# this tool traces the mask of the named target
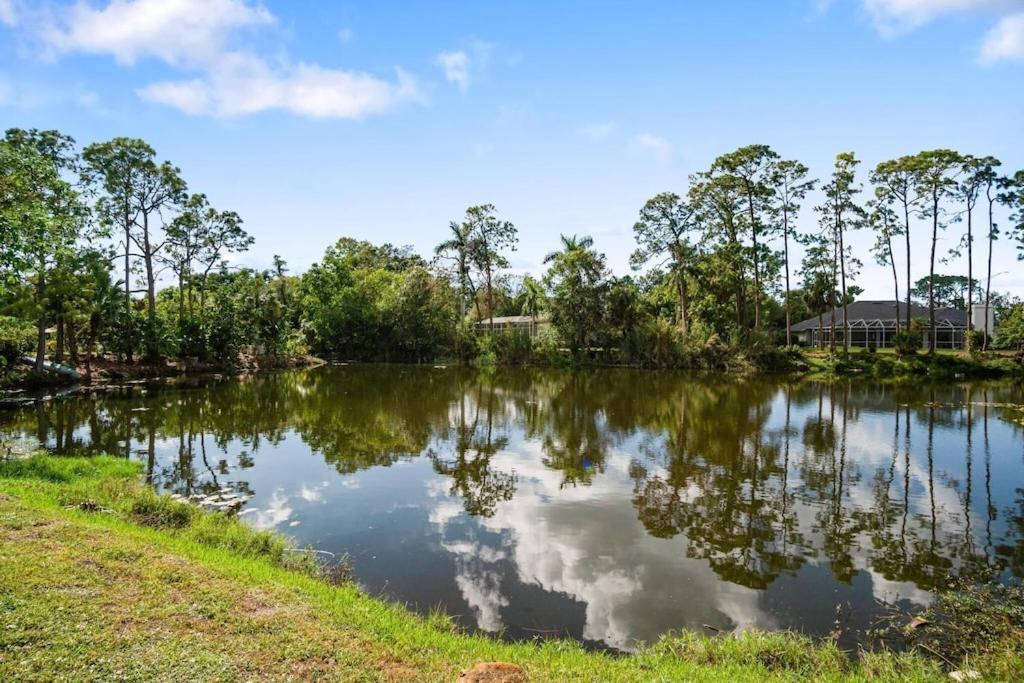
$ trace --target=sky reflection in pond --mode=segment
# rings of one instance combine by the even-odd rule
[[[241,514],[252,525],[292,534],[299,543],[350,556],[357,579],[368,589],[425,611],[439,605],[468,626],[518,637],[567,635],[623,650],[673,629],[790,628],[821,635],[841,626],[844,642],[851,645],[879,614],[878,602],[920,604],[957,578],[1006,580],[1024,573],[1024,466],[1019,387],[1009,384],[890,387],[615,370],[575,371],[504,370],[489,374],[464,370],[394,366],[345,366],[147,390],[133,389],[83,396],[0,413],[0,432],[38,441],[61,453],[110,452],[143,461],[149,479],[158,489],[192,494],[227,486],[253,495]]]

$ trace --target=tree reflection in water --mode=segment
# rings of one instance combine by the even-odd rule
[[[628,473],[623,493],[648,537],[678,543],[687,558],[704,563],[721,581],[752,589],[768,589],[782,576],[797,577],[809,566],[826,567],[833,581],[851,585],[865,569],[881,580],[932,591],[958,579],[989,580],[1024,574],[1024,496],[1020,430],[1003,405],[1021,403],[1020,388],[996,384],[895,387],[862,383],[824,383],[631,371],[498,370],[493,372],[400,366],[347,366],[146,389],[138,386],[79,396],[0,413],[0,432],[39,441],[57,453],[112,453],[144,462],[146,479],[161,490],[208,492],[225,485],[249,491],[248,473],[260,467],[263,453],[296,441],[343,477],[424,457],[469,518],[491,519],[502,506],[516,506],[522,475],[514,464],[526,458],[559,478],[551,499],[578,500],[580,491],[609,479],[612,464]],[[498,595],[489,621],[509,602]]]

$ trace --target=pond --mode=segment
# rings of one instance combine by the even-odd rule
[[[348,557],[357,580],[368,591],[425,612],[440,607],[465,626],[516,638],[571,636],[596,646],[627,650],[671,630],[792,629],[819,636],[839,631],[841,644],[853,646],[891,605],[904,608],[927,603],[934,591],[962,579],[1007,581],[1024,574],[1024,443],[1021,387],[1011,384],[886,385],[871,383],[835,383],[626,370],[546,371],[350,365],[157,387],[131,386],[0,411],[0,435],[37,441],[59,453],[111,453],[141,461],[152,486],[187,495],[227,487],[251,496],[239,514],[251,525],[292,535],[298,543]]]

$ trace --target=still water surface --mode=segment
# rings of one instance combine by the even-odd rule
[[[824,636],[839,626],[844,644],[853,645],[888,604],[925,604],[934,590],[962,578],[1006,581],[1024,574],[1024,435],[1020,426],[1022,388],[1007,384],[892,387],[860,383],[830,384],[622,370],[568,371],[504,370],[486,374],[463,369],[380,365],[329,367],[183,386],[140,388],[77,396],[0,413],[0,434],[37,441],[60,453],[109,452],[142,461],[154,487],[187,494],[228,486],[253,496],[240,513],[252,526],[289,533],[301,544],[349,556],[356,578],[367,590],[425,611],[440,606],[466,626],[516,637],[568,635],[598,646],[628,650],[671,629],[787,628]]]

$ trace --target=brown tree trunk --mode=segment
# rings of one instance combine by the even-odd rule
[[[850,325],[848,315],[848,307],[845,266],[845,256],[843,228],[841,211],[837,211],[837,221],[836,228],[838,233],[839,255],[839,261],[841,277],[841,294],[844,318],[843,327],[844,336],[843,343],[844,352],[848,352],[849,348]]]
[[[972,221],[973,206],[968,202],[967,213],[967,250],[968,266],[967,270],[968,278],[967,317],[967,331],[964,341],[964,346],[966,350],[970,351],[972,346],[973,318],[973,244]]]
[[[131,223],[128,214],[128,208],[125,207],[124,246],[124,273],[126,341],[125,354],[127,363],[132,363],[133,359],[133,329],[131,295],[130,258],[131,230]]]
[[[36,355],[34,368],[37,373],[42,373],[44,369],[46,346],[46,330],[47,320],[44,306],[45,292],[45,268],[40,268],[37,281],[36,290],[36,303],[38,307],[37,334]]]
[[[911,295],[910,291],[912,286],[911,273],[911,256],[909,206],[904,200],[905,227],[905,244],[907,252],[906,261],[907,294],[906,307],[906,323],[909,331],[910,323],[912,318]]]
[[[896,327],[897,333],[900,327],[899,294],[898,280],[896,266],[893,253],[891,236],[887,234],[887,247],[894,280],[894,287]],[[884,340],[884,329],[883,331],[883,342]]]
[[[680,308],[680,329],[683,336],[688,335],[689,331],[689,302],[687,285],[685,280],[685,276],[680,272],[677,278],[677,285]]]
[[[994,239],[993,230],[993,200],[989,195],[991,190],[987,190],[989,231],[988,236],[988,247],[986,281],[984,324],[985,336],[983,342],[983,350],[987,350],[989,342],[989,334],[988,325],[990,317],[992,266],[993,246]]]
[[[494,303],[492,283],[492,273],[490,264],[488,264],[487,271],[487,290],[489,313],[489,330],[493,335],[494,329]]]
[[[69,356],[69,360],[72,365],[77,367],[79,360],[79,348],[76,327],[71,323],[66,323],[66,328],[65,332],[67,348]]]
[[[754,307],[755,319],[754,326],[755,330],[760,330],[761,324],[761,297],[757,232],[757,228],[752,196],[748,191],[748,211],[751,228],[753,251],[754,285],[755,283],[754,302]]]
[[[184,268],[180,267],[178,274],[178,290],[179,288],[178,296],[179,302],[178,310],[179,325],[184,318],[185,306],[184,279]]]
[[[148,213],[143,213],[143,258],[146,271],[147,287],[147,304],[148,314],[151,320],[155,318],[156,314],[155,305],[155,278],[153,266],[153,253],[151,245],[148,218]]]
[[[929,301],[929,322],[930,326],[929,341],[929,353],[934,354],[936,347],[936,337],[934,293],[935,258],[937,243],[938,213],[938,195],[937,191],[933,191],[933,225],[930,264],[928,293]]]
[[[789,261],[788,238],[788,210],[783,207],[783,225],[784,247],[785,285],[785,298],[784,302],[785,310],[786,338],[786,346],[792,346],[792,329],[790,303],[790,272]]]

